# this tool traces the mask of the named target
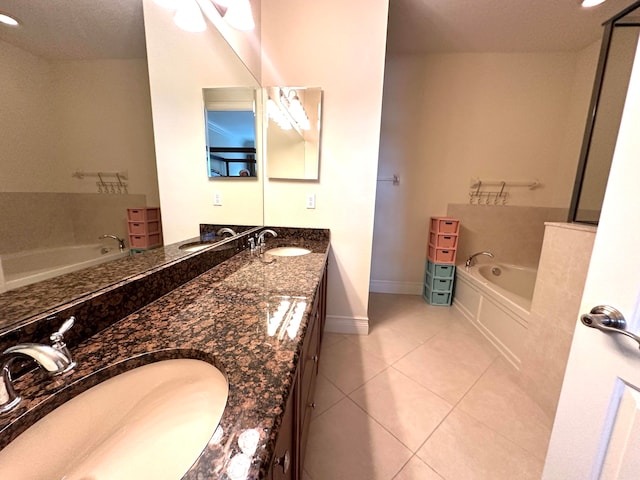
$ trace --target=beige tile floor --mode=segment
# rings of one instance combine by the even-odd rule
[[[453,308],[429,306],[419,296],[371,294],[369,307],[370,332],[368,336],[325,334],[315,400],[317,405],[310,429],[303,480],[415,480],[540,479],[551,427],[550,423],[539,407],[518,386],[517,373],[479,333]]]

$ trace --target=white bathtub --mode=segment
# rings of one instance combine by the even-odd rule
[[[535,269],[513,265],[492,263],[473,266],[468,269],[463,265],[456,268],[456,285],[453,305],[499,350],[506,359],[519,369],[525,341],[530,314],[531,303],[537,271]]]
[[[0,292],[9,290],[96,265],[128,255],[128,252],[121,252],[117,249],[111,248],[109,252],[103,253],[104,245],[100,244],[66,246],[47,249],[40,249],[0,255]]]

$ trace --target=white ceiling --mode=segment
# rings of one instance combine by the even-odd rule
[[[580,7],[578,0],[389,0],[388,53],[408,53],[465,52],[535,52],[578,51],[602,37],[602,23],[636,1],[634,0],[609,0],[600,6],[587,9]]]
[[[578,0],[389,0],[388,53],[461,52],[531,52],[576,51],[601,38],[602,23],[636,0],[609,0],[602,5],[591,9],[580,8]],[[22,28],[11,28],[0,25],[0,39],[43,57],[53,59],[141,58],[146,55],[141,0],[1,0],[0,11],[14,15],[22,21]]]
[[[145,58],[146,54],[142,8],[142,0],[1,0],[0,11],[16,17],[22,22],[21,28],[14,28],[0,25],[0,39],[44,58],[58,60],[112,58]]]

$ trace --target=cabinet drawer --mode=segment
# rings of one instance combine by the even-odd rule
[[[454,278],[455,272],[455,265],[447,264],[437,264],[431,261],[427,261],[426,268],[427,273],[434,277],[445,278]]]
[[[448,234],[458,234],[459,228],[460,223],[458,219],[446,217],[431,217],[431,223],[430,230],[437,233]]]
[[[433,276],[427,272],[425,280],[426,283],[432,291],[447,292],[451,293],[453,285],[453,279],[449,278],[441,278]]]
[[[428,259],[435,263],[455,263],[456,255],[456,248],[446,249],[436,248],[434,245],[430,244],[428,246],[427,253]]]
[[[302,353],[301,372],[301,399],[302,405],[306,403],[310,396],[312,388],[314,384],[318,369],[318,337],[319,329],[317,319],[312,317],[313,321],[311,326],[312,330],[307,335]]]
[[[423,297],[427,302],[432,305],[442,305],[447,306],[451,305],[452,295],[450,292],[444,292],[432,291],[426,283],[423,288]]]
[[[129,235],[130,248],[147,248],[156,246],[161,245],[162,241],[161,233],[154,233],[156,234],[142,235]]]
[[[127,209],[128,221],[160,221],[160,209],[157,207],[145,207],[143,208],[131,208]]]
[[[129,234],[136,235],[140,235],[151,234],[160,232],[160,221],[137,222],[133,222],[129,221],[128,226]]]
[[[441,234],[431,231],[429,238],[429,243],[434,245],[437,248],[456,248],[458,241],[458,235],[450,234]]]

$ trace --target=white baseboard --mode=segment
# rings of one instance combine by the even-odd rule
[[[369,321],[367,317],[361,317],[361,318],[331,315],[327,315],[324,331],[332,333],[368,335],[369,327]]]
[[[404,294],[413,295],[421,295],[423,286],[421,283],[415,282],[402,282],[382,280],[370,280],[370,292],[379,293]]]

